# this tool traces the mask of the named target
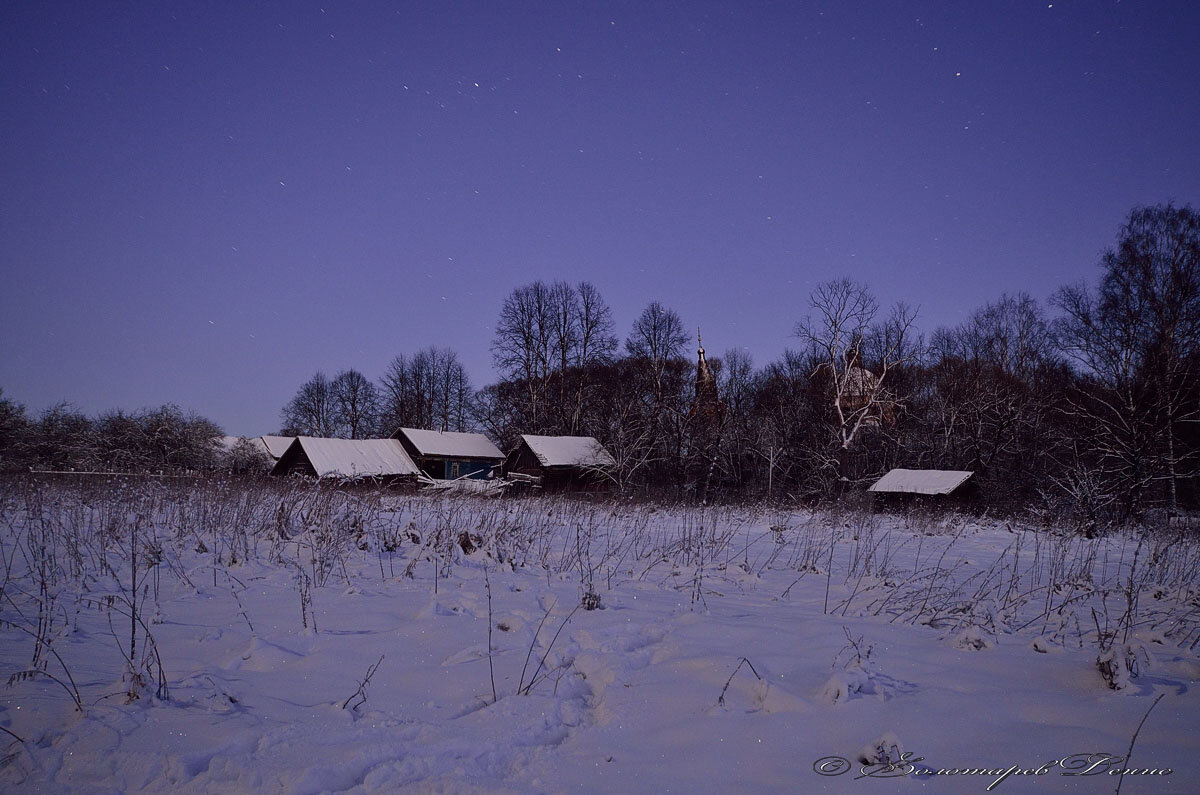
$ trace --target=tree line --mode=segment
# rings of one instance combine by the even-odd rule
[[[5,397],[0,390],[0,470],[32,470],[59,472],[177,473],[218,468],[247,471],[262,467],[263,459],[251,446],[227,451],[219,443],[223,431],[214,422],[170,404],[134,412],[114,410],[90,417],[68,403],[61,403],[45,410],[36,418],[27,417],[24,406]]]
[[[1100,262],[1097,282],[1064,286],[1044,305],[1025,294],[1003,295],[972,312],[962,323],[921,334],[912,307],[882,305],[868,286],[844,277],[817,286],[794,327],[794,346],[760,367],[737,346],[708,359],[721,403],[718,411],[696,412],[697,362],[689,329],[678,313],[660,301],[650,301],[621,340],[606,302],[593,284],[537,281],[514,289],[502,302],[490,347],[499,380],[476,390],[455,351],[434,346],[395,358],[376,382],[354,369],[309,378],[282,409],[282,434],[366,438],[390,435],[398,426],[484,433],[509,450],[521,433],[595,436],[618,462],[609,476],[620,488],[716,499],[759,498],[817,500],[856,490],[893,467],[972,470],[986,506],[1068,512],[1087,521],[1130,520],[1151,508],[1200,508],[1197,462],[1200,452],[1200,218],[1192,208],[1169,204],[1133,209]],[[57,408],[26,424],[32,437],[61,439],[78,416]],[[0,401],[0,451],[10,447],[12,404]],[[120,425],[102,416],[93,426]]]
[[[522,433],[596,436],[618,461],[611,478],[624,487],[708,496],[822,498],[861,486],[893,467],[972,470],[988,504],[1001,508],[1047,506],[1093,519],[1130,519],[1150,507],[1198,507],[1197,458],[1200,453],[1200,216],[1190,208],[1170,204],[1134,209],[1101,259],[1098,283],[1065,286],[1045,306],[1024,293],[1005,295],[973,311],[963,323],[921,334],[914,309],[901,304],[884,308],[866,285],[845,278],[818,285],[794,328],[795,345],[762,367],[736,346],[710,359],[722,403],[719,417],[695,415],[696,367],[689,330],[677,312],[657,300],[647,305],[621,342],[606,301],[591,283],[538,282],[515,288],[501,304],[491,350],[499,380],[475,391],[455,352],[435,347],[395,359],[376,385],[352,369],[329,379],[318,372],[283,410],[285,431],[326,435],[389,435],[397,426],[482,431],[508,449]],[[698,443],[716,421],[716,445]]]

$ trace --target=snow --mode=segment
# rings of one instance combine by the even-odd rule
[[[419,470],[397,439],[377,439],[357,440],[309,437],[297,437],[294,443],[301,445],[319,478],[332,477],[365,477],[418,474]]]
[[[1010,767],[1019,765],[992,792],[1112,791],[1116,777],[1069,778],[1069,766],[1100,752],[1123,758],[1134,731],[1159,693],[1166,695],[1141,728],[1131,765],[1172,769],[1170,775],[1126,776],[1124,792],[1193,792],[1200,767],[1200,661],[1187,640],[1149,632],[1159,608],[1181,620],[1197,595],[1197,543],[1140,547],[1132,537],[1085,540],[1006,524],[753,509],[671,509],[540,499],[501,501],[399,497],[383,502],[285,484],[222,520],[215,490],[131,498],[158,518],[144,527],[162,554],[143,607],[170,688],[169,699],[155,698],[152,685],[127,704],[122,645],[128,642],[129,559],[88,523],[89,514],[120,516],[94,495],[26,503],[0,494],[0,549],[13,565],[0,615],[0,674],[28,669],[35,643],[15,626],[38,626],[34,529],[59,528],[61,567],[49,569],[53,644],[81,691],[83,712],[76,711],[64,688],[45,678],[15,682],[0,698],[0,725],[25,741],[1,734],[0,791],[627,792],[885,791],[982,792]],[[1090,608],[1104,606],[1100,593],[1132,578],[1133,565],[1154,581],[1139,638],[1154,649],[1112,689],[1100,674]],[[864,782],[898,756],[945,773]],[[468,555],[453,540],[461,528],[481,536]],[[582,593],[595,591],[600,609],[576,609]],[[350,527],[335,553],[332,527]],[[999,771],[989,776],[948,771],[983,767]],[[1174,556],[1154,569],[1161,548]],[[1078,625],[1059,613],[1078,608]]]
[[[508,481],[500,478],[480,479],[469,477],[462,477],[452,480],[432,478],[425,473],[421,473],[418,477],[418,482],[424,489],[456,494],[469,494],[483,496],[500,496],[508,485]]]
[[[910,493],[932,495],[950,494],[974,474],[969,471],[931,470],[912,470],[896,468],[891,470],[868,489],[873,492]]]
[[[568,466],[579,467],[615,467],[615,460],[594,437],[521,435],[523,439],[544,467]]]
[[[485,435],[477,433],[447,432],[407,428],[401,428],[399,432],[409,439],[420,455],[437,456],[456,458],[475,458],[503,460],[504,455]]]
[[[296,437],[284,436],[265,435],[260,437],[268,455],[277,460],[280,458]]]

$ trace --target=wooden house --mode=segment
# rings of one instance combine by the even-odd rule
[[[436,480],[456,480],[461,478],[484,479],[491,477],[493,469],[503,464],[505,456],[494,444],[483,435],[478,433],[444,432],[407,428],[399,428],[392,437],[400,442],[421,471]]]
[[[539,478],[542,486],[548,489],[566,489],[594,487],[606,481],[605,472],[615,467],[616,461],[594,437],[521,435],[518,446],[508,456],[505,463],[505,473]]]
[[[301,436],[294,439],[275,465],[270,474],[279,476],[305,475],[319,479],[350,481],[372,480],[388,483],[415,482],[419,470],[400,442],[394,439],[357,440],[307,437]]]

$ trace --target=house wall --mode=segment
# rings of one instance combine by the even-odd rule
[[[944,495],[932,495],[897,492],[868,492],[872,498],[872,504],[875,510],[888,513],[927,512],[962,512],[973,513],[983,509],[978,486],[974,478],[952,492]]]
[[[467,477],[474,479],[486,479],[491,472],[494,464],[490,461],[480,460],[461,459],[457,460],[446,460],[444,464],[445,478],[452,479]]]
[[[506,472],[514,472],[539,477],[543,476],[543,469],[539,461],[527,444],[523,443],[508,457],[504,468]]]
[[[543,467],[537,457],[525,443],[510,455],[505,465],[505,471],[541,477],[543,490],[552,491],[597,491],[607,488],[608,483],[601,475],[574,467]]]
[[[303,447],[288,448],[272,470],[271,474],[277,476],[287,476],[295,474],[305,475],[311,477],[316,477],[316,472],[308,458],[303,452]]]
[[[499,466],[504,462],[485,459],[453,458],[442,456],[423,456],[404,434],[398,431],[391,437],[398,440],[424,474],[436,479],[455,479],[468,476],[474,479],[486,479],[494,466]]]
[[[494,466],[500,463],[487,460],[432,457],[422,457],[415,460],[423,472],[434,478],[451,480],[466,477],[474,479],[486,479]]]

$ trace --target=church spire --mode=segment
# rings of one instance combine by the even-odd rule
[[[710,420],[719,416],[719,401],[715,376],[706,359],[699,326],[697,330],[698,352],[695,393],[693,408],[693,412]]]
[[[690,435],[689,468],[693,474],[697,497],[703,502],[707,497],[708,487],[715,469],[724,419],[724,408],[719,398],[717,380],[706,359],[699,326],[697,332],[698,356],[694,397],[689,415]]]
[[[699,326],[697,329],[698,351],[697,376],[696,379],[698,396],[706,384],[713,384],[715,396],[715,378],[707,362]]]

